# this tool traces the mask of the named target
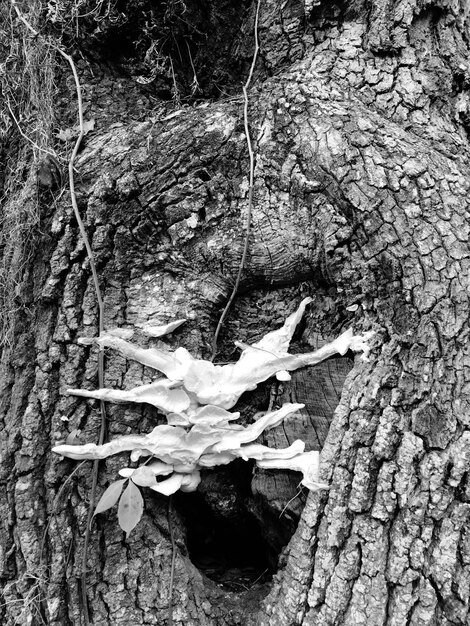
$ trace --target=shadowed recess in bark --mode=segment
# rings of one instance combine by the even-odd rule
[[[202,481],[198,491],[191,494],[178,494],[175,498],[175,506],[181,513],[185,521],[187,537],[187,547],[190,559],[201,572],[221,586],[231,591],[238,592],[244,591],[258,582],[263,583],[270,579],[277,566],[277,554],[266,539],[262,527],[249,508],[249,502],[253,499],[250,488],[252,465],[241,461],[236,461],[226,467],[203,473]]]
[[[174,508],[181,514],[185,528],[186,548],[190,559],[200,572],[225,590],[238,593],[257,588],[261,594],[265,594],[265,584],[270,582],[282,562],[282,553],[295,531],[309,491],[300,487],[302,474],[290,471],[256,469],[253,463],[237,460],[227,465],[202,473],[202,480],[196,493],[176,493]],[[307,403],[307,409],[296,419],[264,433],[263,442],[275,446],[285,446],[300,438],[307,442],[307,450],[320,450],[326,437],[333,414],[339,400],[343,383],[352,366],[352,360],[343,357],[331,359],[314,367],[292,372],[293,384],[284,390],[282,383],[267,383],[255,393],[256,400],[277,406],[294,399]],[[319,346],[323,342],[309,336],[309,343]]]
[[[108,3],[84,0],[77,9],[77,3],[66,0],[59,5],[49,7],[52,22],[63,31],[66,40],[77,44],[90,60],[114,67],[119,73],[131,78],[139,84],[143,90],[162,100],[197,98],[215,98],[226,94],[226,89],[240,91],[240,77],[244,72],[252,51],[245,49],[249,33],[243,31],[242,25],[250,6],[246,0],[172,0],[168,2],[145,0],[134,2],[124,0]]]

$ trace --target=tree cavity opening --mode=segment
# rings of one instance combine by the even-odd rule
[[[175,507],[183,517],[189,558],[201,573],[225,590],[241,593],[268,583],[279,568],[286,547],[295,532],[309,493],[301,484],[302,474],[288,470],[267,470],[256,468],[254,462],[240,460],[203,472],[197,492],[175,494]],[[269,391],[276,385],[276,405],[281,406],[284,402],[295,401],[305,404],[305,409],[279,428],[266,431],[261,441],[273,448],[286,447],[298,438],[306,443],[306,450],[321,450],[323,445],[347,375],[353,366],[353,360],[347,357],[331,358],[313,368],[304,368],[293,373],[289,386],[271,382],[257,388],[255,406],[268,405]]]
[[[203,473],[202,480],[197,492],[177,495],[174,504],[185,520],[187,549],[192,563],[207,577],[222,587],[233,592],[243,592],[252,588],[255,584],[268,582],[277,568],[278,554],[263,526],[263,520],[259,518],[251,489],[251,483],[253,475],[253,463],[237,460],[228,465]]]

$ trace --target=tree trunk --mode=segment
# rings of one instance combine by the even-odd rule
[[[0,7],[3,135],[1,268],[3,345],[1,384],[0,541],[3,624],[86,625],[83,595],[88,597],[90,623],[98,625],[183,625],[438,626],[470,624],[470,352],[469,348],[470,122],[469,6],[467,0],[352,0],[339,3],[260,0],[258,29],[260,50],[248,96],[248,121],[255,159],[254,201],[247,259],[236,299],[222,330],[216,362],[236,361],[235,340],[251,343],[281,323],[306,295],[314,299],[290,351],[307,351],[349,328],[375,331],[369,360],[339,358],[295,373],[288,384],[269,381],[243,396],[236,408],[248,422],[256,412],[289,400],[307,404],[299,419],[268,433],[264,440],[277,447],[302,437],[310,449],[322,449],[321,475],[331,489],[309,494],[297,491],[298,476],[287,471],[255,470],[243,461],[206,473],[196,494],[177,494],[169,511],[166,497],[147,492],[143,519],[126,540],[112,510],[93,519],[86,561],[86,589],[81,589],[81,574],[93,465],[57,458],[50,450],[59,440],[97,441],[100,427],[99,403],[66,395],[67,388],[97,389],[97,351],[76,341],[98,334],[98,308],[87,254],[69,201],[67,163],[76,134],[76,94],[70,69],[51,42],[70,52],[79,70],[87,132],[74,166],[78,205],[90,240],[105,304],[105,328],[133,329],[140,345],[185,346],[195,355],[209,359],[216,324],[233,288],[245,241],[250,173],[241,82],[246,80],[253,55],[256,3],[214,0],[159,3],[35,2],[20,10],[40,35],[34,38],[8,2]],[[107,438],[150,430],[164,419],[151,406],[107,405]],[[105,365],[105,386],[124,389],[152,380],[155,372],[109,352]],[[146,323],[161,324],[182,317],[189,321],[165,340],[149,340],[139,329]],[[99,464],[98,498],[128,460],[122,455]],[[172,546],[169,517],[175,532],[173,612],[170,607]]]

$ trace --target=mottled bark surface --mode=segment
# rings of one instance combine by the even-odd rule
[[[277,555],[294,530],[306,494],[291,502],[279,521],[279,514],[296,491],[298,477],[286,472],[256,472],[252,480],[251,467],[218,470],[206,476],[195,499],[176,498],[174,517],[177,547],[174,598],[174,623],[218,625],[389,626],[460,625],[469,624],[470,567],[470,355],[469,350],[470,202],[468,7],[466,0],[326,3],[260,1],[260,60],[249,98],[249,119],[256,157],[252,236],[240,293],[223,331],[218,361],[236,359],[233,340],[252,342],[277,325],[307,295],[315,298],[291,348],[303,352],[350,326],[376,333],[369,362],[336,359],[319,368],[297,372],[290,383],[267,383],[238,402],[246,420],[270,405],[290,400],[307,403],[300,419],[265,435],[270,445],[283,445],[301,437],[314,449],[323,447],[322,474],[331,490],[308,496],[298,527],[277,564]],[[248,156],[243,124],[243,99],[232,78],[247,69],[255,7],[248,4],[238,12],[231,48],[215,48],[227,62],[227,97],[184,106],[174,112],[157,98],[166,85],[152,88],[100,59],[77,60],[84,89],[86,117],[97,119],[76,162],[78,201],[92,245],[104,294],[106,327],[131,328],[186,317],[189,321],[163,342],[172,348],[182,345],[207,359],[219,314],[230,293],[243,249],[247,210]],[[1,387],[0,572],[4,597],[0,610],[2,624],[83,624],[79,579],[92,467],[85,463],[65,485],[77,464],[51,456],[50,447],[78,429],[80,441],[97,441],[100,423],[99,404],[65,395],[67,387],[97,387],[97,355],[93,348],[76,344],[79,337],[97,335],[97,306],[85,250],[66,194],[52,185],[35,193],[35,178],[24,183],[21,197],[39,207],[40,224],[34,249],[15,288],[14,341],[5,351]],[[113,626],[167,624],[171,550],[165,498],[147,494],[144,518],[126,541],[111,511],[93,521],[88,562],[88,593],[93,623]],[[230,550],[215,564],[213,560],[224,541],[197,529],[203,508],[230,545],[241,526],[257,533],[274,578],[236,562]],[[151,429],[161,418],[151,407],[109,406],[108,437]],[[154,372],[109,353],[106,362],[106,385],[124,388],[151,381]],[[73,84],[58,78],[57,116],[62,125],[73,124]],[[100,494],[128,459],[114,458],[101,465]],[[17,134],[5,134],[4,151],[15,159]],[[5,218],[1,252],[14,264]],[[17,196],[3,198],[4,215],[10,215]]]

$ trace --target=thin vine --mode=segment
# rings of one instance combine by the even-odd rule
[[[78,207],[75,190],[74,167],[75,160],[85,133],[83,111],[83,104],[80,81],[73,58],[69,55],[57,44],[50,42],[51,47],[57,51],[68,63],[73,74],[77,98],[79,125],[79,133],[73,148],[68,165],[69,188],[72,207],[87,254],[90,265],[95,293],[98,307],[98,325],[100,335],[104,330],[104,306],[92,249]],[[92,483],[89,500],[86,529],[84,539],[81,572],[81,584],[83,611],[86,626],[90,625],[87,594],[86,571],[87,557],[91,523],[93,515],[98,477],[99,461],[95,460],[93,465],[92,476]],[[35,37],[40,37],[39,33],[22,14],[15,0],[10,0],[13,7],[19,19]],[[104,350],[100,346],[98,354],[98,381],[100,387],[104,387]],[[106,431],[106,411],[104,402],[100,401],[101,420],[99,438],[99,445],[104,442]]]
[[[248,119],[248,109],[249,105],[248,90],[251,84],[259,50],[258,25],[261,0],[257,0],[254,29],[254,35],[255,47],[248,77],[246,82],[243,86],[244,104],[244,126],[249,156],[249,185],[248,200],[247,223],[246,227],[243,251],[236,278],[231,294],[219,319],[213,339],[212,344],[211,362],[215,359],[217,352],[217,346],[219,335],[228,312],[238,292],[242,274],[245,266],[248,251],[252,217],[255,158],[250,135]]]
[[[174,531],[172,519],[172,495],[170,495],[168,503],[168,525],[172,549],[172,555],[170,573],[169,598],[168,619],[168,626],[173,626],[173,595],[174,579],[176,556],[176,545],[174,535]]]

